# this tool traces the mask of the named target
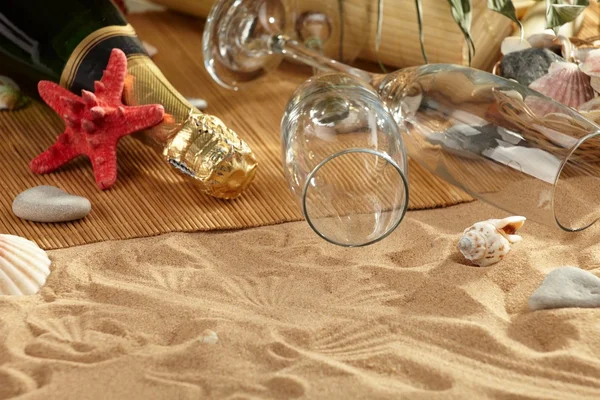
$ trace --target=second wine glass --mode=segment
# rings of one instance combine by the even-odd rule
[[[306,220],[317,234],[334,244],[351,247],[368,245],[384,238],[396,228],[403,218],[408,206],[407,160],[401,137],[397,125],[373,89],[356,78],[343,73],[332,73],[312,77],[297,89],[288,104],[281,123],[283,169],[289,185],[296,198]]]
[[[600,127],[569,108],[524,86],[483,71],[454,65],[440,64],[406,68],[386,75],[369,73],[343,64],[308,49],[283,34],[276,23],[286,13],[279,0],[237,0],[226,12],[217,5],[212,11],[205,26],[204,47],[205,65],[213,77],[224,86],[237,87],[244,81],[255,79],[263,74],[246,75],[242,71],[267,71],[287,56],[322,70],[343,72],[356,77],[372,86],[391,113],[403,138],[409,156],[430,172],[459,187],[475,197],[486,201],[508,212],[550,225],[556,225],[566,231],[578,231],[593,225],[600,218],[600,192],[596,189],[600,184]],[[251,28],[235,38],[224,35],[234,14]],[[244,62],[231,63],[231,59]]]

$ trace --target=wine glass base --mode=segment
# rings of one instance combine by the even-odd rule
[[[262,77],[274,69],[281,63],[283,56],[272,52],[270,48],[271,37],[284,32],[286,19],[285,9],[280,0],[220,0],[214,5],[207,19],[203,36],[203,48],[205,68],[216,82],[227,88],[237,90],[239,86]]]

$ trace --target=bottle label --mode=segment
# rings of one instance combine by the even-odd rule
[[[113,48],[118,48],[124,51],[127,56],[136,55],[146,55],[144,48],[136,36],[135,31],[131,25],[111,25],[100,29],[92,33],[79,43],[69,58],[61,75],[60,84],[65,87],[76,93],[80,93],[82,89],[89,90],[93,90],[94,81],[101,79],[104,69],[107,65],[110,54]]]

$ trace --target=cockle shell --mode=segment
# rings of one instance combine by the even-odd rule
[[[528,86],[530,88],[572,108],[576,108],[594,98],[595,94],[590,82],[590,77],[584,73],[580,71],[579,66],[575,63],[554,61],[551,65],[547,74],[537,79]]]
[[[11,79],[5,76],[0,76],[0,110],[14,110],[24,105],[28,102],[28,98],[23,95],[20,90],[19,86]]]
[[[592,78],[590,83],[594,90],[600,92],[600,49],[595,49],[590,51],[589,51],[580,66],[581,71]]]
[[[476,223],[464,231],[462,236],[458,243],[457,247],[464,256],[478,266],[485,267],[500,261],[508,254],[511,248],[510,244],[516,243],[522,240],[521,236],[517,235],[516,231],[522,227],[527,218],[520,216],[514,216],[501,219],[492,219]]]
[[[51,262],[46,253],[33,242],[21,237],[7,234],[0,234],[0,295],[29,295],[37,293],[45,283],[47,278],[50,273],[50,266]]]

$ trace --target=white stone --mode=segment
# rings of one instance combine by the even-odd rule
[[[570,266],[566,266],[551,271],[546,277],[540,286],[531,296],[529,300],[529,307],[533,310],[556,308],[566,308],[570,307],[587,308],[600,307],[600,279],[591,273],[577,267]]]
[[[50,186],[38,186],[26,190],[18,195],[14,200],[12,205],[13,213],[18,217],[27,220],[37,222],[65,222],[80,219],[88,215],[91,210],[91,203],[87,198],[70,194],[56,187]]]
[[[199,110],[203,110],[207,108],[208,106],[207,101],[203,99],[199,98],[194,98],[188,97],[187,99],[190,103],[191,105],[195,107]]]

